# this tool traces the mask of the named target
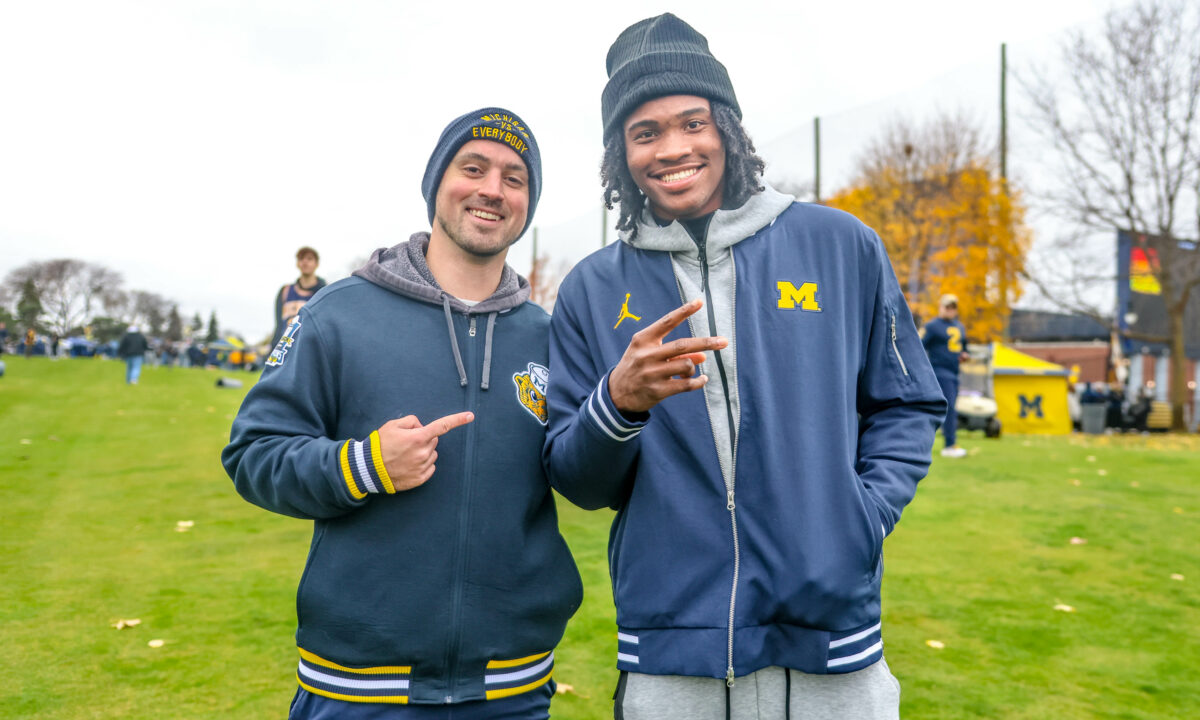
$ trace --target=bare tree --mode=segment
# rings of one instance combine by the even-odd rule
[[[531,286],[530,299],[548,312],[552,312],[557,296],[558,289],[563,279],[571,269],[570,263],[565,260],[561,260],[552,269],[550,256],[542,254],[534,259],[527,278]]]
[[[170,314],[173,303],[160,295],[148,291],[134,290],[129,293],[129,306],[126,317],[128,321],[144,326],[150,336],[158,336],[162,334]]]
[[[1057,241],[1058,262],[1029,278],[1054,302],[1118,326],[1120,319],[1083,299],[1099,280],[1111,283],[1114,275],[1097,270],[1095,242],[1086,230],[1105,232],[1128,231],[1142,246],[1164,300],[1168,332],[1157,336],[1124,330],[1126,337],[1170,346],[1172,429],[1183,430],[1186,387],[1185,315],[1191,293],[1200,286],[1200,252],[1187,235],[1200,236],[1200,10],[1193,0],[1144,0],[1133,6],[1108,12],[1099,38],[1078,30],[1063,45],[1061,63],[1067,79],[1064,87],[1041,69],[1019,79],[1032,104],[1032,126],[1052,144],[1061,178],[1043,199],[1079,230]]]
[[[115,299],[119,297],[122,280],[120,274],[100,265],[73,259],[57,259],[31,262],[10,272],[4,283],[10,292],[31,282],[41,305],[41,320],[48,331],[63,337],[85,325],[102,310],[110,308]]]

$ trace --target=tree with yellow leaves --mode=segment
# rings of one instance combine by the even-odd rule
[[[976,342],[1001,337],[1012,302],[1020,297],[1019,277],[1031,237],[1024,223],[1024,207],[1009,187],[994,173],[988,156],[981,151],[980,133],[962,117],[942,115],[921,127],[903,119],[894,122],[872,143],[859,161],[857,174],[850,186],[830,199],[827,204],[853,214],[878,232],[886,247],[907,300],[916,316],[926,320],[935,316],[938,296],[951,292],[959,298],[960,316]]]

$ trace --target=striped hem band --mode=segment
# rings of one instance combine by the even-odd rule
[[[833,672],[842,673],[855,671],[866,667],[878,661],[883,655],[883,643],[881,633],[881,623],[876,623],[868,628],[855,632],[830,636],[827,669]]]
[[[543,653],[514,660],[490,661],[485,671],[484,682],[486,690],[486,699],[491,700],[525,693],[533,690],[549,682],[553,674],[554,660],[553,651]]]
[[[617,636],[618,643],[617,662],[618,669],[637,671],[637,667],[639,663],[639,640],[638,636],[624,631],[618,631]]]
[[[297,677],[300,685],[309,692],[329,698],[351,702],[407,704],[409,700],[409,686],[410,666],[388,666],[352,668],[326,660],[301,648]]]
[[[383,463],[378,432],[375,431],[364,441],[350,440],[342,445],[339,455],[339,461],[342,477],[353,498],[361,500],[371,493],[395,494],[395,489]]]
[[[333,699],[350,702],[404,704],[409,703],[412,666],[349,667],[324,659],[300,647],[300,659],[297,674],[298,683],[307,691]],[[483,677],[487,701],[533,691],[550,681],[553,673],[554,655],[552,651],[517,659],[489,661]]]

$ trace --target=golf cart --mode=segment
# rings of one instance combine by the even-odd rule
[[[970,352],[971,358],[960,365],[959,384],[959,393],[955,404],[958,420],[958,430],[982,430],[987,438],[998,438],[1001,434],[1001,423],[997,416],[998,406],[994,396],[990,366],[990,346],[972,346]]]

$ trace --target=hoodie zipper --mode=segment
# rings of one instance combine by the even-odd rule
[[[734,627],[737,590],[740,568],[740,546],[738,537],[735,495],[738,434],[735,427],[727,375],[720,351],[713,352],[721,380],[731,444],[731,464],[729,476],[726,480],[727,500],[726,509],[729,513],[731,522],[734,563],[729,605],[727,645],[727,666],[726,679],[727,687],[732,687],[735,682],[733,659]],[[701,278],[708,318],[710,335],[717,332],[716,319],[709,282],[709,270],[706,247],[707,243],[707,228],[705,228],[705,237],[697,242],[701,271]],[[736,300],[736,272],[734,272],[734,286],[732,295]],[[729,257],[732,263],[732,251]]]
[[[464,428],[466,435],[466,449],[462,477],[462,502],[460,506],[455,579],[451,602],[450,635],[446,649],[449,672],[448,683],[443,701],[448,704],[453,702],[458,679],[460,650],[462,634],[462,589],[464,585],[469,555],[469,548],[471,517],[471,499],[473,488],[475,457],[475,435],[477,423],[470,423]],[[469,383],[467,387],[467,409],[477,412],[478,392],[478,383]],[[475,366],[474,343],[466,343],[466,363],[471,367]],[[469,315],[468,335],[474,338],[476,315]]]
[[[898,348],[897,340],[896,319],[895,313],[894,312],[890,314],[891,328],[891,341],[894,352],[904,375],[908,377],[909,373]]]

